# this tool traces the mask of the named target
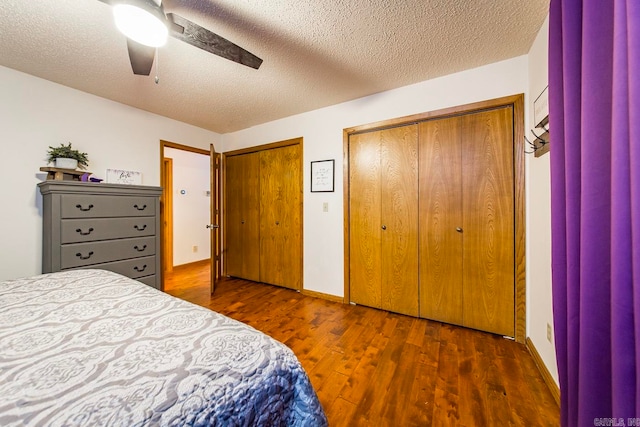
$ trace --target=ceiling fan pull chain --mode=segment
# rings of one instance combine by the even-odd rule
[[[159,82],[159,52],[158,47],[156,47],[156,51],[155,58],[156,68],[155,83],[158,84]]]

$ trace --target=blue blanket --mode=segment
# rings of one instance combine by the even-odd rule
[[[135,281],[113,273],[99,270],[79,270],[0,282],[0,426],[327,426],[326,417],[306,374],[292,351],[281,343],[250,327],[220,314],[175,298]]]

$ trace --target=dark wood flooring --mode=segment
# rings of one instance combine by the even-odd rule
[[[493,335],[437,322],[414,318],[365,307],[342,304],[303,295],[288,289],[237,279],[222,279],[212,297],[209,292],[209,268],[206,262],[176,268],[165,277],[165,291],[172,295],[211,309],[248,324],[284,343],[294,351],[309,376],[332,426],[559,426],[559,409],[524,345]]]

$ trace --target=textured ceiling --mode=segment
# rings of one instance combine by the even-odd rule
[[[159,51],[159,85],[154,82],[155,68],[150,77],[132,75],[124,36],[114,26],[110,6],[97,0],[0,0],[0,64],[77,89],[220,133],[235,131],[280,118],[510,58],[527,53],[548,11],[549,0],[164,0],[165,12],[174,12],[228,39],[262,58],[264,62],[258,71],[213,55],[172,38]]]

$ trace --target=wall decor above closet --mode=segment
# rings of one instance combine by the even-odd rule
[[[550,148],[549,119],[549,99],[548,86],[543,90],[533,102],[534,122],[536,130],[532,129],[533,141],[529,141],[525,135],[525,139],[529,146],[530,151],[525,152],[528,154],[535,154],[535,157],[539,157],[549,152]]]

